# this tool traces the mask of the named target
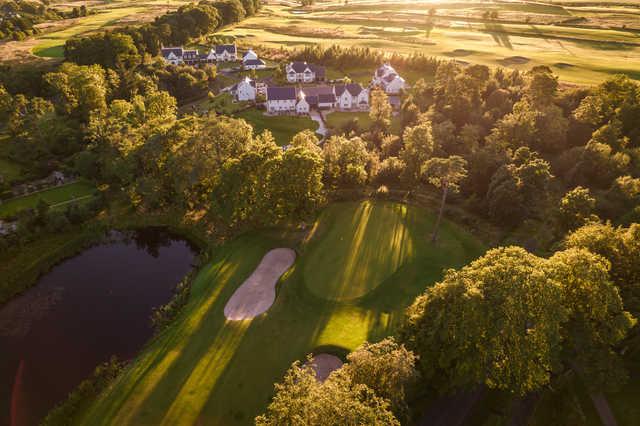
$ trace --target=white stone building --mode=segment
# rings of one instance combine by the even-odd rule
[[[382,88],[387,94],[398,94],[406,88],[406,82],[395,70],[390,64],[384,64],[378,68],[375,73],[372,81],[372,85]]]
[[[296,107],[298,100],[298,94],[295,87],[267,87],[266,103],[267,111],[273,114],[289,113],[296,112]]]
[[[255,81],[247,77],[246,77],[238,83],[232,87],[231,91],[232,93],[238,101],[255,101],[257,93],[256,85]]]
[[[364,111],[369,109],[369,91],[357,83],[348,83],[350,84],[337,85],[333,88],[336,96],[336,108],[343,110],[357,110]]]
[[[288,82],[293,83],[299,82],[304,83],[308,83],[325,80],[325,68],[304,62],[296,61],[297,62],[292,62],[286,65],[285,72]]]
[[[226,45],[219,45],[215,46],[215,50],[216,60],[220,62],[238,61],[237,53],[237,49],[235,44],[230,44]]]

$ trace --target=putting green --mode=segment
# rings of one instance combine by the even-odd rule
[[[435,218],[434,213],[420,208],[388,202],[347,202],[331,204],[322,212],[310,233],[305,236],[286,230],[273,229],[248,233],[215,249],[210,262],[201,269],[193,285],[189,301],[175,321],[148,344],[111,386],[96,400],[82,407],[80,416],[71,424],[98,425],[188,425],[199,424],[229,426],[251,425],[255,416],[264,410],[273,392],[273,383],[281,380],[283,374],[294,360],[304,360],[307,354],[318,351],[332,353],[328,348],[354,349],[366,340],[377,341],[393,333],[402,322],[405,309],[425,288],[441,278],[443,269],[462,266],[480,255],[484,249],[481,243],[462,229],[445,220],[438,245],[431,244],[427,238]],[[266,314],[247,321],[226,321],[223,308],[235,292],[255,270],[267,252],[276,247],[291,247],[299,254],[295,264],[278,282],[275,302]],[[355,299],[340,301],[316,296],[332,286],[334,275],[350,281],[350,295],[365,294]],[[334,288],[336,295],[345,296],[341,289]]]
[[[323,231],[321,241],[310,250],[304,270],[305,281],[310,291],[316,295],[331,300],[350,300],[361,297],[377,287],[414,256],[414,245],[412,232],[408,225],[409,208],[405,205],[388,203],[365,202],[344,205],[338,214],[331,209],[326,211],[320,221],[328,224],[328,229]]]

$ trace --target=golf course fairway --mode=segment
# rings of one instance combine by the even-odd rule
[[[97,400],[83,410],[78,422],[82,424],[141,425],[180,425],[185,424],[248,425],[264,410],[273,392],[273,384],[280,380],[291,363],[314,351],[325,352],[354,349],[365,340],[376,341],[394,332],[402,319],[404,310],[425,288],[441,278],[443,269],[461,266],[484,252],[483,243],[449,221],[443,221],[439,242],[433,246],[428,239],[435,217],[434,213],[417,207],[389,202],[362,201],[330,204],[319,216],[315,224],[304,232],[269,230],[246,234],[216,249],[211,261],[200,271],[193,285],[190,301],[172,324],[148,344],[119,377]],[[223,312],[225,305],[236,289],[249,277],[268,251],[279,246],[295,249],[299,256],[277,285],[276,301],[268,311],[250,320],[227,322]]]

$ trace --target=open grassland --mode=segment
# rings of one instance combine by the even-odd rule
[[[465,62],[524,69],[543,64],[552,67],[564,81],[585,84],[597,83],[615,73],[625,73],[640,80],[640,8],[601,1],[599,8],[586,2],[584,7],[529,3],[484,3],[469,1],[456,3],[438,2],[360,2],[341,5],[334,3],[319,3],[313,7],[302,9],[276,4],[265,7],[262,12],[223,32],[237,37],[242,44],[292,48],[315,44],[367,47],[405,54],[416,52]],[[434,17],[428,17],[431,8],[435,10]],[[421,76],[408,76],[409,82]],[[494,18],[487,17],[493,12],[497,14]]]
[[[254,416],[264,409],[273,391],[273,383],[279,380],[291,362],[319,349],[343,355],[367,339],[376,340],[393,332],[401,319],[405,308],[424,288],[440,278],[444,268],[460,266],[482,253],[483,245],[452,223],[445,222],[440,243],[436,246],[429,245],[427,237],[434,221],[434,214],[419,208],[384,202],[350,202],[330,205],[322,214],[306,236],[289,234],[274,230],[247,234],[217,249],[211,261],[200,272],[193,286],[190,301],[173,324],[149,344],[108,390],[81,414],[80,424],[165,425],[200,424],[233,426],[252,424]],[[280,281],[276,302],[268,312],[250,321],[226,322],[222,311],[228,299],[256,267],[266,252],[276,247],[293,247],[299,252],[296,262]],[[327,247],[347,255],[347,259],[334,263],[325,263],[323,257],[331,254]],[[363,276],[348,271],[354,265],[372,269]],[[335,295],[347,292],[362,297],[336,301]],[[343,277],[323,288],[322,277]],[[393,255],[393,261],[380,260],[387,255]],[[374,277],[376,285],[363,281]],[[385,252],[372,253],[376,248]]]
[[[291,116],[287,115],[277,116],[273,116],[265,115],[263,111],[254,108],[237,113],[234,117],[243,119],[253,126],[255,135],[261,133],[265,130],[269,130],[274,137],[277,144],[281,146],[287,145],[295,134],[307,129],[314,131],[318,129],[318,123],[305,116]]]
[[[40,201],[44,201],[52,207],[61,207],[76,201],[86,200],[90,198],[94,195],[96,190],[94,186],[86,182],[81,181],[53,188],[25,196],[12,199],[0,204],[0,218],[5,218],[16,214],[23,210],[36,207]]]

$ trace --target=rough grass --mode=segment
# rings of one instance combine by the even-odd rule
[[[235,118],[241,118],[245,120],[253,126],[255,135],[261,133],[265,130],[269,130],[273,135],[277,144],[281,146],[287,145],[295,134],[307,129],[315,131],[318,127],[318,123],[305,116],[291,116],[287,115],[277,116],[271,116],[265,115],[262,111],[255,109],[250,109],[235,114]]]
[[[88,198],[92,196],[96,190],[94,186],[85,182],[77,182],[65,185],[17,198],[12,199],[0,204],[0,219],[14,215],[23,210],[30,208],[35,208],[41,200],[53,207],[58,205]]]
[[[483,245],[451,223],[444,224],[442,244],[436,248],[428,245],[426,236],[434,220],[432,213],[412,207],[404,207],[388,203],[369,203],[371,210],[381,209],[381,215],[373,211],[368,221],[358,213],[366,204],[353,202],[330,205],[304,240],[273,231],[247,234],[217,249],[210,263],[202,269],[194,283],[191,299],[174,324],[148,345],[123,374],[82,416],[79,423],[95,425],[111,424],[162,425],[202,424],[231,426],[252,424],[254,416],[264,410],[273,391],[273,383],[279,381],[289,365],[319,347],[353,349],[367,339],[376,340],[393,332],[401,319],[405,308],[424,288],[440,278],[442,269],[462,265],[481,253]],[[338,245],[336,249],[344,252],[363,228],[362,247],[382,247],[407,244],[411,239],[411,255],[398,262],[394,271],[388,269],[379,277],[386,277],[378,287],[359,299],[341,302],[315,296],[307,282],[311,266],[315,265],[318,274],[338,273],[344,263],[318,264],[317,250],[323,251],[325,238]],[[224,321],[223,308],[235,290],[251,273],[269,249],[289,246],[297,249],[299,256],[293,268],[281,279],[275,304],[267,313],[250,321],[234,322]],[[400,234],[389,231],[382,236],[375,235],[367,228],[378,229],[392,221],[405,223]],[[343,285],[362,287],[366,283],[350,282]],[[380,265],[370,263],[365,266],[382,269]],[[344,232],[344,240],[337,238],[339,230]]]

